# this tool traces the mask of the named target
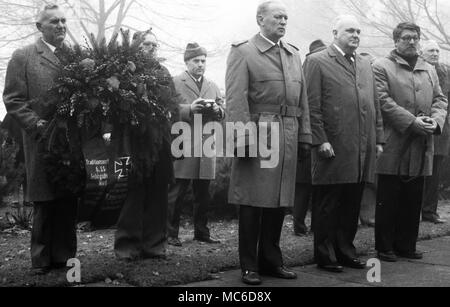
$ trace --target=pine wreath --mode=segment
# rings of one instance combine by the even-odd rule
[[[162,65],[160,60],[143,52],[140,47],[141,41],[132,41],[129,31],[121,30],[122,43],[118,42],[118,34],[114,35],[107,45],[105,38],[99,42],[92,34],[90,40],[92,48],[83,48],[77,45],[72,48],[64,48],[60,57],[63,67],[63,72],[47,95],[52,99],[50,115],[53,124],[44,137],[47,176],[57,185],[56,189],[77,192],[83,187],[85,181],[80,179],[85,167],[80,167],[79,159],[82,142],[82,131],[94,130],[104,123],[117,127],[124,127],[130,132],[131,152],[134,173],[139,176],[149,176],[160,157],[160,152],[170,139],[170,123],[177,111],[177,104],[170,75]],[[65,176],[69,173],[74,174],[71,179],[62,186],[53,179]]]

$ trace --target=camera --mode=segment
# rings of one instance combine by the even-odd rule
[[[206,99],[200,102],[200,104],[202,104],[204,108],[203,109],[201,112],[203,115],[213,120],[216,120],[217,118],[217,114],[215,114],[214,107],[218,106],[217,105],[217,101],[213,99]]]

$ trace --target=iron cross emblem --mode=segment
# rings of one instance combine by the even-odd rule
[[[126,178],[128,177],[128,173],[131,169],[131,166],[130,157],[123,157],[118,159],[119,161],[120,162],[115,161],[115,174],[118,174],[118,179]]]

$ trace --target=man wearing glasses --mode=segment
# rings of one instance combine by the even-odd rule
[[[416,248],[420,219],[422,197],[425,177],[431,176],[432,172],[434,149],[434,135],[440,135],[443,130],[447,109],[447,99],[443,94],[439,85],[439,80],[435,69],[418,55],[418,49],[421,33],[420,27],[411,23],[401,23],[395,29],[393,33],[395,48],[387,57],[377,60],[374,64],[374,69],[383,117],[386,141],[384,151],[378,159],[377,170],[379,177],[376,217],[376,248],[379,258],[384,261],[394,262],[400,257],[410,259],[421,259],[423,255]]]

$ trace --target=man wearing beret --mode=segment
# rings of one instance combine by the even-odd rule
[[[210,200],[209,190],[210,182],[215,179],[216,158],[198,157],[194,155],[199,149],[202,151],[205,140],[209,139],[212,135],[204,135],[201,142],[196,143],[194,136],[192,136],[191,157],[185,157],[174,164],[176,183],[170,188],[169,197],[168,238],[168,244],[175,246],[181,246],[182,244],[178,237],[181,211],[187,193],[192,182],[194,197],[194,206],[193,211],[195,232],[194,236],[195,240],[211,244],[216,244],[221,242],[213,239],[207,226],[207,211]],[[188,69],[180,75],[174,78],[176,90],[180,97],[180,112],[181,120],[190,124],[192,133],[194,133],[194,116],[198,114],[202,116],[203,125],[210,121],[223,121],[225,113],[221,105],[222,101],[220,90],[217,85],[204,77],[206,65],[207,51],[196,43],[189,43],[184,54],[184,60]],[[216,101],[208,105],[207,101]]]

